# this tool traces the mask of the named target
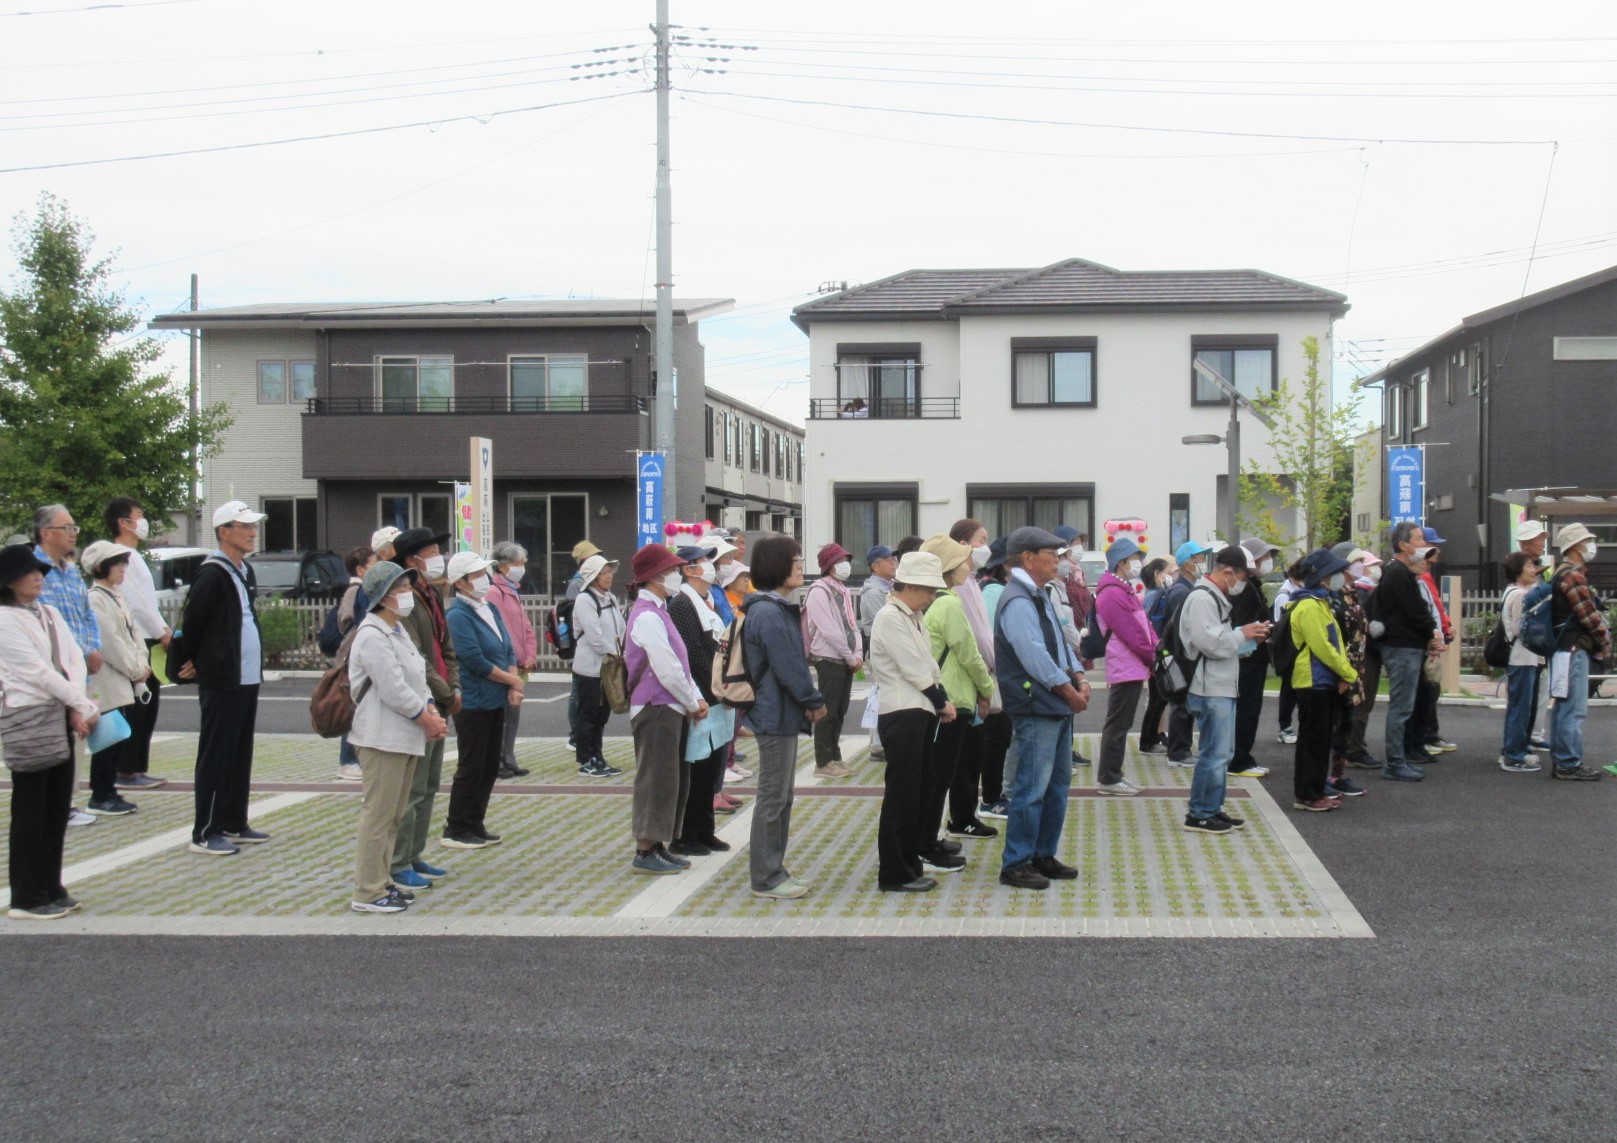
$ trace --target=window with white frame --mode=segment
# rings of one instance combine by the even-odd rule
[[[316,397],[316,381],[315,362],[308,360],[294,360],[289,363],[291,383],[291,399],[295,402],[304,402]]]
[[[706,405],[704,411],[704,429],[705,459],[711,459],[715,458],[715,428],[716,412],[712,405]]]
[[[1402,437],[1403,431],[1402,423],[1403,391],[1402,386],[1389,382],[1385,387],[1385,417],[1386,435],[1389,439],[1396,440]]]
[[[549,355],[513,356],[508,359],[511,411],[588,411],[588,357],[582,354],[553,354]]]
[[[1553,359],[1559,361],[1617,361],[1617,336],[1577,336],[1573,337],[1554,337],[1553,342]]]
[[[257,364],[257,403],[262,404],[284,404],[286,400],[286,362],[279,360],[259,360]]]
[[[454,362],[451,356],[382,356],[377,358],[377,388],[384,412],[397,413],[422,412],[447,412],[451,410],[454,394]]]
[[[1413,430],[1421,430],[1427,428],[1429,421],[1430,387],[1430,370],[1422,370],[1413,375],[1411,382],[1411,426]]]

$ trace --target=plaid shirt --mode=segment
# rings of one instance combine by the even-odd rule
[[[71,563],[64,569],[40,547],[36,546],[34,553],[39,560],[51,565],[52,570],[45,574],[41,601],[52,605],[63,617],[83,653],[98,652],[101,646],[100,631],[89,603],[88,588],[77,567]]]
[[[1583,571],[1569,562],[1557,570],[1554,582],[1567,607],[1582,630],[1576,632],[1569,623],[1567,634],[1562,637],[1562,650],[1574,646],[1581,647],[1596,657],[1604,657],[1610,646],[1610,634],[1598,599],[1589,587]]]

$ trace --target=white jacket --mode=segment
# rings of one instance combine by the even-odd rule
[[[144,642],[137,632],[132,614],[120,592],[99,582],[89,589],[89,602],[96,619],[102,643],[103,667],[89,679],[89,694],[102,710],[112,710],[127,706],[136,701],[138,692],[146,689],[144,682],[138,688],[135,682],[149,672],[149,660]]]
[[[925,690],[942,685],[940,668],[931,651],[931,639],[921,614],[911,609],[895,593],[889,595],[887,604],[877,614],[872,627],[870,670],[880,693],[880,710],[883,715],[909,709],[921,709],[930,713],[937,709]]]
[[[0,686],[5,706],[14,708],[57,702],[76,711],[87,719],[97,715],[97,706],[86,691],[88,672],[82,652],[63,618],[51,605],[39,603],[38,612],[24,607],[0,606]],[[60,660],[67,673],[66,678],[54,668],[51,658],[51,644],[46,623],[53,625],[56,633]]]
[[[579,593],[574,603],[573,626],[576,644],[572,668],[574,674],[594,678],[599,678],[603,656],[608,654],[622,655],[626,629],[626,619],[615,597],[597,591],[592,587]]]
[[[352,745],[420,757],[425,751],[427,739],[424,729],[415,721],[429,701],[425,661],[402,626],[391,628],[374,612],[363,619],[350,647],[348,665],[351,694],[361,694],[348,738]]]

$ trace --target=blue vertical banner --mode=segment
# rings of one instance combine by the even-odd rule
[[[1407,520],[1424,525],[1424,462],[1423,449],[1416,447],[1389,447],[1387,451],[1388,477],[1388,507],[1390,521],[1394,524]]]
[[[659,451],[637,453],[637,505],[638,535],[637,548],[663,541],[664,511],[664,454]]]

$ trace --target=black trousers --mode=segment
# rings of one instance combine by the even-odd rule
[[[1142,690],[1148,685],[1146,679],[1109,684],[1107,706],[1100,743],[1097,783],[1103,785],[1115,785],[1122,777],[1127,735],[1132,727]]]
[[[195,772],[195,818],[192,839],[199,843],[213,836],[246,828],[259,688],[256,684],[245,687],[198,687],[200,731]]]
[[[681,840],[700,843],[715,835],[716,826],[712,792],[715,781],[721,781],[727,758],[729,743],[724,743],[707,757],[690,764],[689,789],[684,811],[682,826],[678,835]]]
[[[1234,734],[1234,752],[1229,766],[1230,770],[1242,770],[1257,764],[1251,752],[1255,742],[1261,718],[1266,682],[1269,672],[1269,664],[1266,655],[1250,655],[1240,660]]]
[[[504,706],[489,710],[462,710],[454,716],[458,748],[458,762],[453,778],[445,825],[444,836],[477,836],[483,831],[488,805],[501,762],[505,711]]]
[[[878,716],[878,733],[886,750],[885,789],[878,822],[878,883],[884,886],[903,885],[921,876],[923,871],[918,855],[921,850],[921,840],[917,835],[926,793],[925,781],[928,762],[933,748],[933,731],[938,719],[931,711],[910,709]],[[934,836],[924,839],[928,849],[936,841]]]
[[[1413,753],[1427,753],[1426,744],[1438,737],[1437,706],[1441,687],[1425,679],[1424,666],[1417,683],[1414,711],[1406,726],[1405,737],[1406,756]]]
[[[117,775],[136,773],[126,767],[124,759],[134,741],[133,732],[130,738],[91,755],[89,772],[91,801],[108,801],[117,797],[115,782]],[[116,709],[130,722],[133,731],[133,712],[138,703]]]
[[[1002,711],[990,714],[979,728],[981,740],[980,777],[982,803],[991,803],[1005,801],[1004,774],[1006,757],[1012,741],[1012,724],[1009,716]]]
[[[1146,687],[1146,708],[1140,730],[1140,745],[1142,750],[1163,742],[1162,719],[1166,708],[1166,704],[1156,686],[1148,680]]]
[[[932,751],[926,765],[925,776],[926,793],[917,830],[924,852],[932,851],[938,838],[945,803],[950,794],[967,728],[965,715],[959,714],[953,722],[946,724],[938,721]]]
[[[853,671],[845,662],[828,659],[814,659],[814,664],[820,690],[825,701],[826,716],[813,725],[816,768],[823,768],[835,761],[841,761],[840,739],[851,696]]]
[[[591,758],[602,758],[604,730],[611,716],[611,706],[606,702],[599,678],[574,674],[573,696],[578,708],[577,718],[573,723],[576,762],[582,767]]]
[[[149,755],[151,739],[157,723],[160,701],[160,681],[155,676],[148,680],[149,702],[136,702],[123,710],[131,729],[131,736],[123,743],[124,749],[118,760],[118,774],[124,776],[146,773],[149,769]],[[147,640],[146,645],[149,664],[152,648],[159,645],[158,641]]]
[[[1191,756],[1193,743],[1194,720],[1184,703],[1168,705],[1168,723],[1166,741],[1169,760],[1182,761]]]
[[[1289,676],[1282,676],[1280,680],[1278,726],[1282,729],[1294,728],[1294,715],[1297,702],[1295,693]]]
[[[43,770],[11,773],[12,786],[9,845],[9,876],[12,907],[30,910],[66,895],[62,877],[64,839],[74,784],[74,763],[70,758]]]
[[[986,788],[983,772],[989,727],[988,719],[979,725],[965,723],[960,740],[960,747],[948,793],[948,820],[951,827],[965,826],[977,820],[980,784]],[[1003,785],[1003,747],[999,757],[999,778],[996,790]],[[984,802],[989,801],[986,789],[980,798]]]
[[[1371,714],[1376,702],[1382,667],[1380,655],[1375,643],[1367,643],[1361,673],[1361,682],[1364,693],[1363,701],[1352,710],[1345,742],[1344,752],[1348,758],[1357,761],[1370,757],[1366,741],[1366,732]]]
[[[1313,801],[1324,796],[1324,786],[1330,762],[1331,744],[1336,715],[1342,709],[1336,690],[1309,689],[1293,691],[1296,703],[1298,740],[1294,749],[1294,795],[1297,801]]]

